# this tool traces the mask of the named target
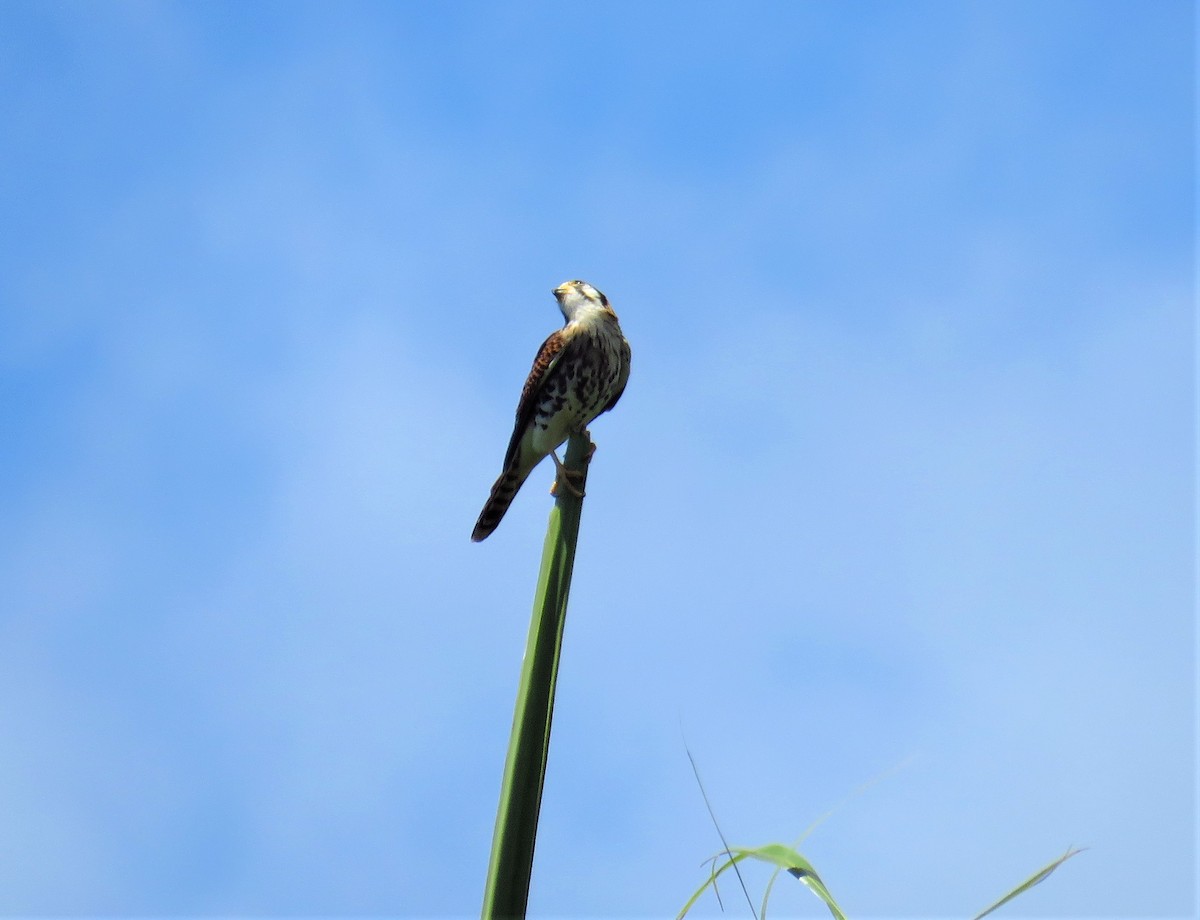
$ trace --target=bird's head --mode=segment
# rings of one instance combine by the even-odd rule
[[[581,280],[571,280],[560,285],[552,291],[564,315],[568,322],[580,319],[589,313],[612,313],[608,300],[605,295],[590,284]]]

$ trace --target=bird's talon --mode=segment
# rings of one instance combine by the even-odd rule
[[[555,464],[557,474],[556,479],[552,485],[550,491],[551,496],[557,496],[560,486],[566,489],[569,493],[578,498],[584,498],[586,493],[572,485],[571,480],[582,481],[585,477],[584,472],[569,469],[560,461],[555,452],[551,452],[550,456]]]
[[[568,478],[556,481],[551,485],[550,494],[557,497],[560,484],[571,494],[576,497],[581,499],[585,497],[585,493],[571,484]],[[574,471],[567,471],[579,477],[579,474]]]

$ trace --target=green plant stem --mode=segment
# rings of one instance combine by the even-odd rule
[[[550,515],[523,664],[500,797],[482,913],[484,920],[525,918],[531,876],[538,819],[549,749],[554,695],[582,506],[582,499],[560,483],[557,499]],[[582,474],[570,484],[583,493],[591,444],[586,434],[570,437],[563,466]]]

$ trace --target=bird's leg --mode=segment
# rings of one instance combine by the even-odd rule
[[[584,476],[583,471],[576,471],[566,468],[557,456],[556,451],[551,451],[550,455],[556,467],[556,479],[550,490],[551,495],[557,496],[560,485],[577,498],[584,498],[584,493],[571,484],[571,479],[582,480]]]
[[[585,429],[582,433],[588,442],[588,450],[584,460],[585,464],[590,464],[592,458],[596,451],[597,447],[596,443],[591,439],[590,432]]]

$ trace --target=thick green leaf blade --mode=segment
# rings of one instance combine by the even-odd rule
[[[536,591],[497,815],[482,912],[484,920],[523,918],[526,914],[538,819],[548,756],[556,681],[583,500],[562,487],[551,511]],[[591,443],[585,434],[570,438],[563,465],[582,474],[573,484],[583,492]]]

